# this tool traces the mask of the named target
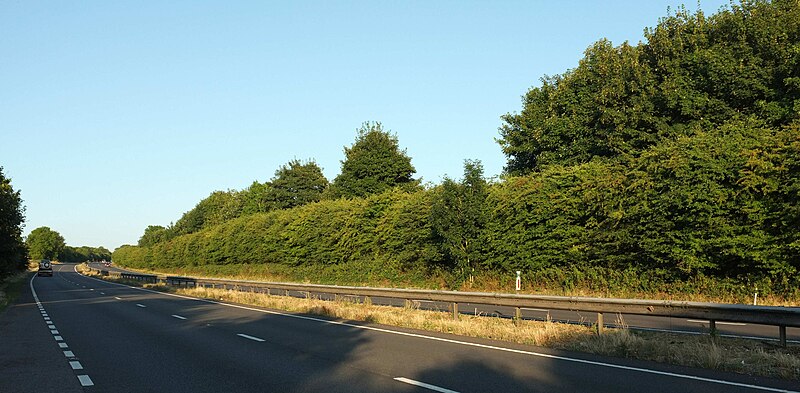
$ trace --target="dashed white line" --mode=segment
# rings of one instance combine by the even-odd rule
[[[741,387],[763,391],[793,393],[800,393],[790,390],[703,377],[692,375],[675,373],[638,367],[634,367],[569,357],[502,347],[490,345],[437,337],[388,329],[329,320],[301,315],[261,309],[240,305],[231,304],[210,300],[181,295],[164,293],[152,290],[113,283],[123,287],[159,295],[193,300],[200,302],[241,309],[273,315],[279,315],[285,317],[313,321],[325,324],[344,326],[351,328],[367,330],[397,335],[449,343],[466,346],[527,355],[549,359],[582,364],[587,364],[601,367],[633,371],[655,375],[659,375],[687,380],[693,380],[723,385]],[[92,277],[87,277],[96,280],[106,282]]]
[[[172,317],[183,320],[186,320],[187,318],[182,316],[173,314],[172,316],[171,314]]]
[[[105,295],[105,293],[104,292],[100,292],[101,295]]]
[[[117,296],[113,297],[118,300],[123,300],[119,297],[115,297]]]
[[[59,331],[57,330],[51,330],[51,334],[56,335],[60,334],[59,333]]]
[[[456,391],[452,390],[425,383],[406,378],[402,377],[395,377],[394,380],[416,386],[443,393],[459,393]]]
[[[241,333],[236,335],[238,336],[255,341],[259,342],[263,342],[266,340],[256,337],[245,334],[244,334]]]
[[[90,377],[87,375],[79,375],[77,376],[82,386],[86,387],[89,386],[93,386],[94,384]]]
[[[54,336],[55,340],[58,341],[63,341],[63,340],[62,336],[59,336],[58,335]]]
[[[146,306],[142,304],[138,304],[138,303],[135,305],[141,308],[146,308]]]
[[[74,353],[72,351],[66,350],[68,351],[63,351],[63,352],[66,358],[67,357],[75,357]]]
[[[724,325],[741,326],[745,326],[748,324],[743,323],[725,322],[721,322],[717,321],[716,324],[719,325]],[[698,323],[707,323],[710,321],[702,320],[686,320],[687,322]]]
[[[68,345],[66,343],[62,342],[58,343],[59,347],[62,348],[68,348]]]
[[[69,363],[72,369],[75,370],[82,370],[83,368],[83,367],[79,361],[70,361]]]

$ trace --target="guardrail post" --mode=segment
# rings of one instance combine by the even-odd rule
[[[521,308],[519,307],[515,307],[515,309],[514,322],[516,323],[522,319],[521,310]]]
[[[598,336],[603,334],[604,326],[603,313],[598,311],[597,316],[597,332]]]
[[[458,304],[457,302],[453,302],[452,305],[453,314],[453,318],[454,320],[458,320],[459,319]]]
[[[367,305],[372,305],[372,301],[370,296],[364,296],[364,304]]]
[[[779,326],[779,331],[780,343],[781,347],[787,347],[787,339],[786,326],[782,325]]]
[[[712,319],[709,321],[710,336],[715,337],[717,334],[716,321]]]

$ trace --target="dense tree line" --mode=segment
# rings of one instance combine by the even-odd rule
[[[104,247],[97,247],[83,246],[77,247],[69,246],[65,246],[58,256],[58,261],[65,262],[75,262],[98,261],[110,261],[112,258],[112,252]]]
[[[361,197],[399,187],[410,191],[420,186],[412,176],[415,171],[406,152],[400,149],[397,137],[377,122],[365,122],[356,132],[357,136],[353,145],[344,149],[346,158],[341,163],[341,174],[330,184],[315,161],[304,162],[294,159],[276,170],[273,178],[265,183],[253,182],[247,189],[241,190],[216,191],[201,201],[172,225],[166,227],[155,225],[148,226],[138,242],[138,246],[146,246],[211,227],[239,217],[283,209],[289,209],[325,199]]]
[[[24,214],[25,209],[23,205],[19,190],[14,190],[10,179],[3,174],[3,168],[0,166],[0,280],[9,275],[25,269],[27,262],[27,250],[22,238],[22,231],[25,219]]]
[[[497,183],[486,183],[479,161],[466,161],[461,181],[447,179],[438,186],[422,190],[411,177],[414,171],[404,151],[398,154],[396,137],[384,133],[377,123],[363,125],[342,166],[343,173],[314,201],[280,208],[252,209],[249,214],[227,215],[227,203],[217,202],[203,216],[216,217],[177,236],[161,236],[170,228],[148,228],[153,240],[116,250],[115,261],[145,267],[241,263],[320,264],[331,265],[365,261],[374,266],[399,266],[403,269],[442,269],[452,273],[458,284],[476,272],[509,272],[515,270],[562,285],[615,286],[668,290],[692,280],[758,284],[761,289],[792,296],[798,295],[800,256],[800,57],[800,3],[794,0],[744,2],[709,17],[680,10],[646,31],[646,43],[614,45],[603,39],[590,47],[576,69],[544,80],[525,95],[521,113],[503,115],[500,143],[508,158],[507,174]],[[392,168],[392,176],[378,176],[366,169],[354,169],[356,161],[370,168]],[[376,179],[395,181],[376,188]],[[370,155],[358,151],[378,146]],[[392,164],[380,163],[392,156]]]

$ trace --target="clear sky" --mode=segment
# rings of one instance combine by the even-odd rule
[[[588,46],[605,36],[615,45],[643,40],[643,31],[683,2],[668,0],[554,1],[78,1],[0,0],[0,164],[27,205],[25,233],[45,225],[63,234],[68,245],[116,247],[136,243],[147,225],[169,225],[214,190],[244,189],[254,181],[268,181],[279,166],[293,159],[315,159],[330,181],[339,173],[344,147],[353,144],[357,128],[365,121],[378,121],[397,135],[423,182],[439,183],[445,175],[459,179],[464,158],[482,160],[487,176],[498,176],[506,161],[496,140],[502,114],[521,110],[521,96],[541,78],[574,68]],[[703,0],[700,7],[710,15],[728,0]],[[686,7],[693,12],[698,7],[693,0]]]

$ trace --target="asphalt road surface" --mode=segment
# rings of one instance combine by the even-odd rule
[[[677,332],[689,334],[709,334],[709,321],[692,319],[627,314],[615,315],[606,314],[604,325],[608,327],[624,327],[641,330],[666,331]],[[717,331],[721,336],[746,338],[778,342],[779,328],[775,326],[717,321],[716,325]],[[523,319],[542,320],[550,320],[568,323],[595,324],[597,320],[596,313],[528,308],[522,308],[522,315]],[[460,303],[459,308],[460,313],[509,318],[513,317],[515,310],[511,307],[506,307],[478,304]],[[417,303],[418,308],[447,312],[451,309],[450,303],[423,301]],[[372,302],[376,304],[404,306],[403,300],[397,299],[373,297]],[[800,344],[800,329],[788,327],[787,332],[787,341],[792,344]],[[93,268],[114,271],[136,273],[112,266],[107,268],[99,263],[92,263]],[[323,299],[333,299],[333,294],[315,294]],[[289,296],[306,297],[304,292],[290,292]],[[250,290],[245,286],[242,290]]]
[[[54,277],[34,277],[21,297],[0,316],[0,392],[220,392],[239,391],[280,392],[525,392],[747,392],[800,390],[798,383],[637,361],[617,359],[374,325],[329,320],[324,318],[194,299],[125,286],[78,275],[71,264],[54,265]]]

